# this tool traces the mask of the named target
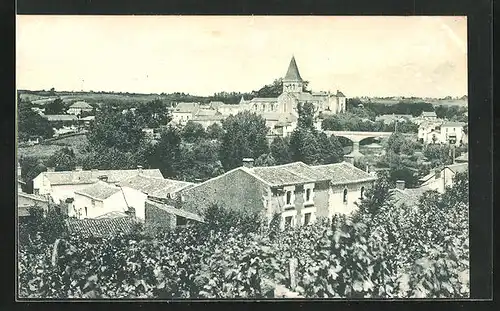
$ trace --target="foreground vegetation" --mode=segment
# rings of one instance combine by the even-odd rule
[[[47,218],[39,217],[37,222],[23,226],[18,262],[19,284],[19,296],[23,298],[258,298],[273,297],[277,284],[291,288],[290,259],[297,260],[295,291],[304,297],[354,298],[359,297],[401,298],[469,297],[468,204],[468,176],[458,174],[454,187],[448,188],[444,195],[433,192],[426,193],[417,206],[393,205],[387,181],[381,179],[362,202],[357,213],[351,217],[335,217],[331,220],[320,220],[314,224],[284,231],[278,230],[278,216],[265,226],[256,215],[242,215],[217,207],[207,208],[205,222],[171,231],[146,234],[139,230],[133,234],[92,240],[67,235],[59,244],[57,255],[53,253],[54,241],[61,236],[61,230],[54,227],[56,217],[50,217],[51,226],[47,226]]]

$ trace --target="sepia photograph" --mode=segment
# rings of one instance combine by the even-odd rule
[[[469,208],[469,169],[467,16],[328,16],[16,15],[17,250],[16,299],[62,300],[75,299],[204,299],[361,299],[470,298]]]

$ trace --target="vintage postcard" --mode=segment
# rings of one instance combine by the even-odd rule
[[[470,294],[467,53],[467,18],[463,16],[116,16],[17,15],[16,37],[18,232],[17,299],[55,299],[325,299],[468,298]]]

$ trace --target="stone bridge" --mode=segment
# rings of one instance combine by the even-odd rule
[[[362,140],[369,138],[387,138],[391,136],[394,132],[376,132],[354,131],[323,131],[329,136],[334,135],[338,137],[345,137],[353,142],[353,148],[352,152],[345,157],[352,157],[356,158],[361,157],[364,155],[359,151],[359,145]]]

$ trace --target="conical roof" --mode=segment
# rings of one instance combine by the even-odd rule
[[[283,80],[286,81],[302,81],[302,79],[299,72],[294,56],[292,56],[287,72]]]

